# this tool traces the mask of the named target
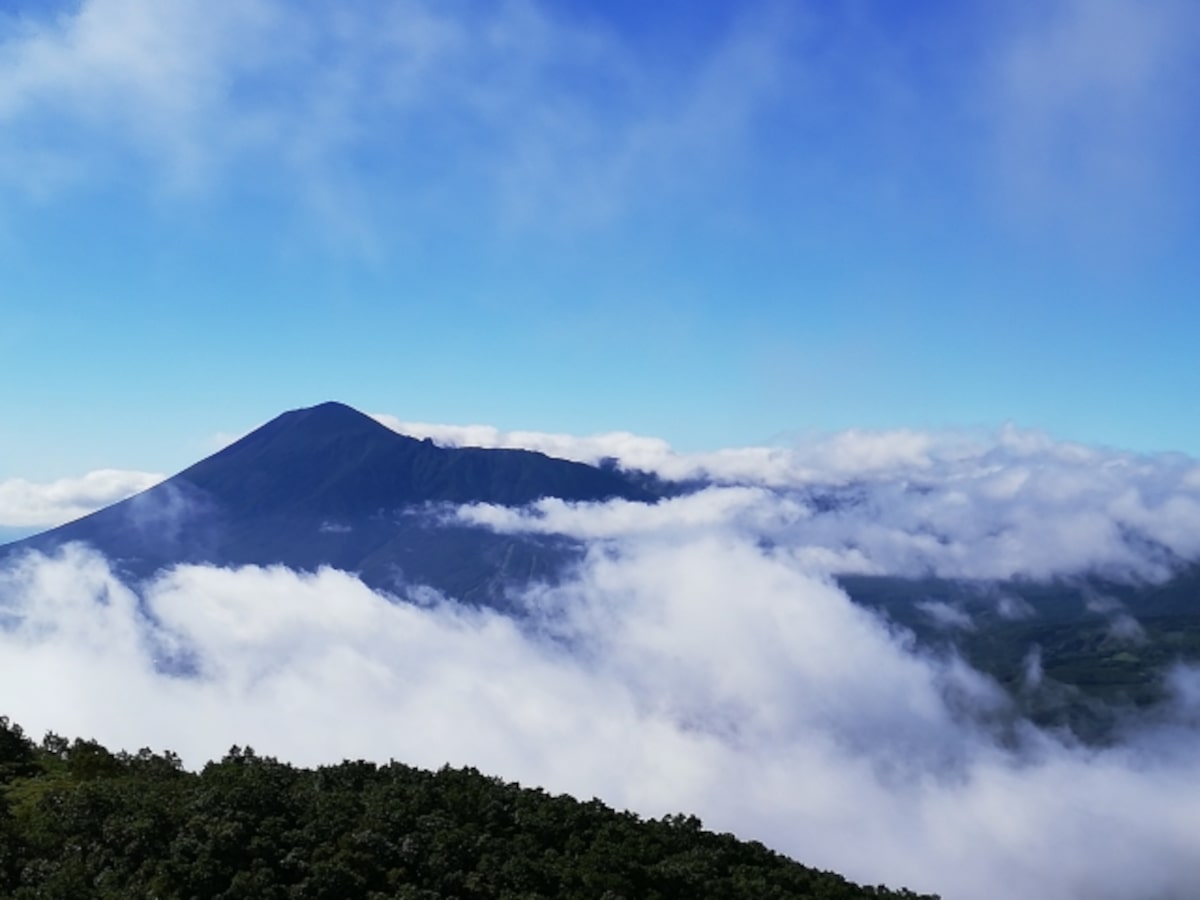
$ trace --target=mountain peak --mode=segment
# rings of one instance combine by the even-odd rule
[[[393,433],[369,416],[346,404],[338,401],[327,401],[316,405],[290,410],[279,415],[246,437],[271,436],[286,432],[326,438],[341,434]]]
[[[329,400],[307,407],[303,407],[285,412],[278,418],[302,419],[321,422],[330,425],[360,421],[364,419],[374,421],[371,417],[349,405],[339,401]]]
[[[569,500],[653,499],[621,473],[547,456],[535,451],[445,447],[398,433],[344,403],[331,401],[286,412],[218,453],[198,463],[176,476],[191,486],[220,499],[222,505],[243,514],[281,513],[290,515],[302,510],[320,510],[327,515],[358,515],[428,503],[522,505],[549,495]]]
[[[178,562],[207,562],[225,565],[282,563],[310,571],[326,564],[357,571],[384,585],[400,570],[433,584],[449,586],[460,582],[464,571],[487,581],[487,572],[517,565],[535,572],[533,539],[489,535],[485,530],[456,526],[440,507],[479,503],[519,507],[549,496],[579,503],[617,498],[652,502],[658,495],[624,472],[556,458],[528,450],[443,447],[395,432],[345,403],[331,401],[283,413],[236,442],[139,495],[21,543],[26,547],[51,548],[69,541],[86,541],[141,575]]]

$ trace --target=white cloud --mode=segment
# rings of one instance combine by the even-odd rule
[[[148,3],[137,0],[88,0],[75,9],[44,18],[20,17],[0,47],[0,118],[15,141],[4,143],[7,178],[24,177],[26,162],[48,159],[31,170],[52,175],[36,188],[55,188],[54,182],[97,176],[92,167],[111,150],[123,146],[148,163],[171,189],[187,189],[204,182],[254,130],[254,122],[232,113],[228,103],[236,82],[251,71],[277,61],[282,43],[272,44],[268,37],[281,25],[272,4],[258,0],[199,4],[182,0]]]
[[[585,539],[608,539],[724,524],[742,535],[776,543],[828,571],[998,579],[1022,576],[1041,579],[1092,571],[1113,577],[1162,580],[1186,560],[1200,556],[1200,495],[1196,461],[1178,454],[1146,456],[1054,441],[1044,435],[1007,426],[994,433],[869,432],[858,430],[808,438],[794,447],[752,447],[693,454],[677,454],[665,442],[623,434],[584,437],[408,423],[380,416],[391,428],[447,444],[529,448],[590,462],[612,456],[624,467],[647,470],[669,479],[709,479],[714,487],[652,506],[631,503],[571,504],[550,498],[523,510],[467,506],[458,516],[502,530],[565,533]]]
[[[60,479],[49,483],[35,483],[20,479],[12,479],[0,482],[0,526],[21,527],[37,526],[52,527],[83,516],[151,487],[163,479],[161,474],[105,469],[90,472],[80,477]]]
[[[958,608],[942,601],[921,601],[916,604],[916,608],[924,613],[938,626],[945,629],[974,630],[974,624],[969,614]]]
[[[278,569],[179,568],[145,590],[152,627],[140,614],[136,597],[113,577],[103,560],[72,547],[53,559],[29,557],[0,581],[0,706],[29,730],[89,735],[118,747],[174,747],[193,766],[237,743],[308,765],[348,757],[395,758],[427,766],[455,763],[656,815],[681,810],[696,811],[710,827],[758,838],[809,863],[840,870],[861,881],[901,884],[965,900],[1185,897],[1200,883],[1200,812],[1189,799],[1200,771],[1192,673],[1176,675],[1180,716],[1142,729],[1137,740],[1108,749],[1070,748],[1030,729],[1015,750],[961,710],[1003,709],[997,689],[958,662],[929,659],[789,557],[719,532],[596,550],[575,579],[528,596],[529,620],[519,622],[447,601],[421,605],[388,602],[348,575],[330,571],[304,576]],[[161,672],[166,659],[191,659],[195,675]]]
[[[1061,442],[1009,427],[995,433],[847,432],[780,447],[681,455],[663,442],[625,434],[584,437],[396,423],[392,427],[448,443],[533,447],[580,459],[616,458],[667,475],[712,476],[717,484],[655,504],[543,501],[521,510],[472,505],[445,514],[502,530],[573,534],[589,547],[584,562],[560,584],[535,586],[512,599],[523,619],[465,607],[423,589],[416,604],[391,602],[340,571],[301,576],[283,569],[179,567],[134,593],[114,577],[105,561],[74,546],[50,559],[28,555],[0,575],[0,709],[28,728],[94,736],[117,747],[175,747],[194,766],[237,742],[305,764],[358,756],[436,766],[449,761],[655,815],[680,810],[861,881],[901,884],[967,900],[1186,897],[1200,885],[1200,813],[1188,799],[1200,770],[1200,673],[1180,666],[1168,681],[1175,702],[1124,724],[1114,746],[1086,749],[1019,723],[1001,689],[958,659],[927,656],[910,639],[849,602],[828,576],[835,572],[936,573],[952,577],[1053,577],[1087,570],[1153,579],[1200,552],[1200,480],[1196,461],[1179,455],[1143,456]],[[53,485],[3,484],[0,503],[11,522],[100,502],[158,477],[136,473],[95,473]],[[1144,638],[1135,610],[1097,593],[1089,604],[1110,621],[1113,637],[1134,643]],[[921,608],[949,628],[972,627],[967,612],[932,598]],[[1037,615],[1027,603],[996,592],[997,609],[1010,618]],[[1030,686],[1042,677],[1034,647],[1025,663]]]
[[[483,504],[461,507],[455,515],[464,521],[488,526],[503,531],[526,531],[567,534],[584,539],[625,538],[641,535],[665,535],[670,537],[728,526],[743,521],[752,526],[765,515],[772,521],[759,523],[766,529],[773,523],[808,515],[804,506],[776,497],[759,487],[724,487],[710,489],[653,504],[619,500],[602,503],[574,503],[548,497],[524,509]]]
[[[1179,200],[1170,180],[1186,169],[1199,16],[1187,0],[1143,6],[1106,0],[1021,4],[928,24],[940,45],[971,47],[970,58],[936,56],[882,17],[830,11],[817,4],[749,3],[717,33],[658,55],[602,15],[532,1],[450,6],[422,0],[391,0],[368,7],[288,4],[282,0],[87,0],[54,12],[0,13],[0,185],[46,198],[75,185],[125,184],[132,168],[156,194],[218,190],[227,184],[253,184],[258,195],[286,205],[297,202],[344,241],[372,253],[384,226],[402,229],[467,201],[494,226],[559,228],[607,222],[642,204],[702,196],[720,184],[726,207],[760,174],[815,201],[922,192],[929,177],[957,179],[963,166],[1018,218],[1060,230],[1156,234]],[[792,155],[762,141],[762,123],[805,136]],[[959,161],[929,149],[952,144],[961,149]],[[453,174],[435,161],[453,155]]]
[[[612,458],[625,468],[652,472],[669,479],[711,478],[729,482],[750,482],[773,486],[796,486],[815,482],[843,481],[865,475],[907,469],[927,469],[940,459],[953,459],[979,450],[980,442],[971,436],[948,433],[942,435],[905,429],[890,431],[850,430],[811,438],[794,447],[744,447],[723,449],[706,453],[680,454],[664,440],[620,431],[584,436],[523,430],[506,431],[487,425],[449,425],[407,421],[382,413],[372,417],[398,433],[429,439],[442,446],[467,446],[528,449],[593,465]]]
[[[299,197],[327,228],[370,252],[382,219],[431,216],[469,196],[499,224],[587,225],[609,220],[650,191],[674,189],[680,160],[718,166],[745,141],[759,112],[779,88],[786,23],[775,17],[747,16],[741,26],[664,80],[657,61],[634,51],[597,16],[582,21],[549,4],[521,1],[453,7],[421,0],[393,0],[368,7],[289,4],[280,0],[87,0],[57,14],[9,14],[0,38],[0,184],[46,198],[72,186],[118,181],[134,166],[157,195],[217,191],[228,181],[246,177],[281,202]],[[428,163],[449,153],[455,158],[454,176]],[[387,181],[375,185],[364,172],[378,170],[386,158]]]
[[[1018,218],[1051,228],[1138,240],[1141,232],[1160,234],[1151,224],[1170,220],[1177,198],[1169,180],[1184,163],[1187,143],[1180,135],[1191,131],[1190,86],[1197,69],[1196,39],[1200,34],[1200,17],[1194,4],[1172,0],[1142,5],[1110,0],[1063,0],[1057,3],[1013,5],[985,62],[985,92],[975,100],[991,113],[987,125],[995,141],[998,196]]]

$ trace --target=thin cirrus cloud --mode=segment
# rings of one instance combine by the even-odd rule
[[[986,218],[997,210],[1016,222],[1060,229],[1155,233],[1172,215],[1175,178],[1188,178],[1189,99],[1200,21],[1191,3],[1169,2],[1143,7],[1106,0],[1027,4],[906,24],[805,3],[752,3],[715,33],[670,45],[670,60],[648,53],[621,18],[536,2],[459,6],[411,1],[341,8],[278,2],[90,0],[55,12],[39,8],[0,14],[0,184],[42,197],[102,183],[125,184],[132,166],[157,195],[248,189],[304,204],[314,224],[376,240],[380,223],[421,215],[435,221],[468,196],[502,228],[602,224],[653,201],[708,195],[724,182],[729,204],[764,170],[771,184],[815,209],[934,190],[938,181],[972,192]]]
[[[1069,2],[1031,5],[1013,19],[1010,39],[988,65],[985,94],[996,113],[989,127],[998,181],[1007,195],[1000,203],[1020,218],[1056,228],[1091,229],[1135,241],[1148,224],[1176,218],[1178,194],[1171,184],[1181,175],[1194,129],[1188,87],[1200,69],[1195,47],[1200,31],[1200,15],[1193,4],[1169,1],[1142,7],[1108,0]]]
[[[186,2],[140,3],[135,0],[99,0],[49,14],[47,9],[6,13],[5,41],[0,42],[0,70],[5,73],[0,93],[0,120],[6,125],[2,174],[7,182],[43,195],[115,174],[109,167],[128,153],[139,163],[149,162],[163,184],[179,189],[198,185],[251,134],[252,128],[227,102],[232,85],[261,60],[273,58],[266,38],[274,17],[266,3],[200,5]]]
[[[718,160],[746,136],[758,109],[779,87],[785,30],[778,16],[750,17],[695,64],[671,79],[656,79],[648,61],[630,52],[611,29],[575,21],[542,4],[513,2],[457,10],[421,1],[334,10],[267,0],[228,2],[89,0],[54,16],[34,11],[8,14],[0,42],[0,119],[9,138],[0,144],[0,176],[8,187],[46,197],[97,181],[121,180],[129,165],[149,165],[156,192],[182,196],[242,182],[248,171],[287,173],[271,182],[279,192],[300,193],[315,219],[332,228],[384,210],[370,203],[369,179],[353,170],[386,172],[387,188],[375,196],[430,214],[463,191],[485,190],[500,221],[605,221],[641,190],[671,180],[679,156]],[[453,148],[454,177],[442,166],[428,167]]]

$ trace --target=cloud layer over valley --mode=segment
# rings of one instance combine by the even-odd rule
[[[625,503],[583,509],[549,499],[531,510],[467,509],[461,516],[502,529],[570,533],[584,538],[615,537],[722,522],[794,552],[808,565],[827,572],[998,579],[1063,577],[1092,572],[1120,579],[1163,580],[1183,561],[1200,557],[1200,463],[1182,454],[1140,455],[1052,440],[1043,434],[1010,426],[993,433],[852,430],[808,439],[792,447],[745,447],[703,454],[677,454],[664,441],[623,433],[583,437],[500,431],[482,426],[455,427],[406,423],[381,415],[379,420],[399,431],[450,445],[521,447],[591,463],[607,459],[669,479],[711,483],[713,488],[650,509]]]
[[[1200,673],[1181,667],[1172,676],[1173,701],[1119,742],[1092,748],[1019,720],[1001,687],[954,656],[921,650],[910,634],[849,601],[829,573],[848,571],[987,577],[1072,575],[1090,569],[1133,578],[1160,579],[1179,558],[1195,558],[1200,485],[1195,461],[1174,457],[1143,457],[1056,443],[1009,429],[993,437],[845,433],[791,449],[752,449],[692,458],[630,435],[556,444],[557,452],[584,458],[615,456],[672,477],[708,475],[721,483],[656,504],[543,502],[524,512],[476,505],[448,513],[503,529],[575,534],[589,547],[583,563],[560,583],[532,585],[512,599],[526,615],[513,618],[417,590],[408,604],[371,592],[349,573],[181,566],[135,589],[118,580],[107,561],[76,545],[52,557],[28,555],[0,578],[0,680],[4,712],[30,730],[94,736],[115,747],[173,747],[195,766],[238,743],[304,764],[367,756],[435,767],[448,762],[653,815],[681,811],[858,880],[908,886],[966,900],[1191,897],[1200,881],[1200,811],[1190,799],[1200,774]],[[961,611],[930,604],[929,614],[962,628]]]

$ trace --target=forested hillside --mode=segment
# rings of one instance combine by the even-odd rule
[[[612,810],[597,800],[584,802],[502,782],[472,769],[425,771],[392,762],[385,766],[359,761],[309,771],[237,747],[196,774],[184,770],[174,753],[112,753],[93,741],[48,736],[37,746],[6,718],[0,717],[0,895],[13,898],[242,898],[258,900],[277,898],[422,898],[698,898],[919,898],[911,891],[857,886],[836,875],[802,866],[755,843],[705,831],[696,817],[679,815],[652,821]]]

